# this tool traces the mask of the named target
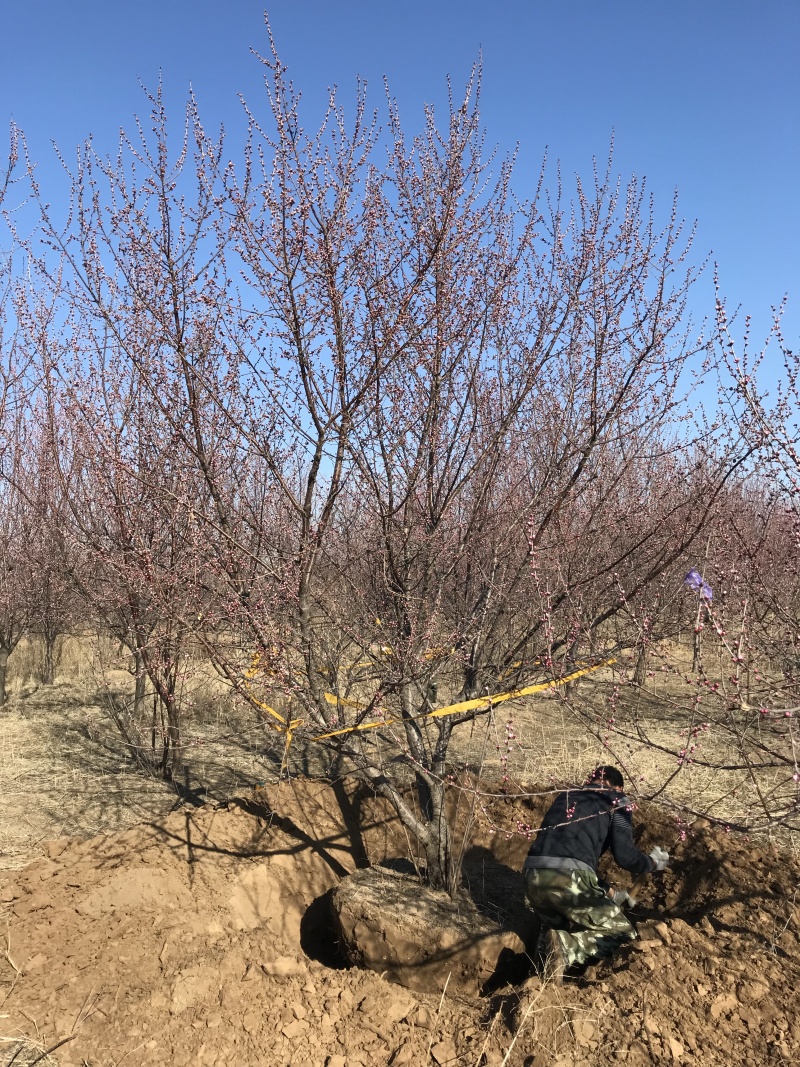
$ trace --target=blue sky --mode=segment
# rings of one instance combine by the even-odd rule
[[[358,73],[367,79],[374,103],[382,103],[382,76],[387,75],[409,131],[418,128],[423,102],[443,103],[448,73],[461,88],[480,50],[483,60],[483,116],[489,140],[505,151],[521,144],[516,186],[529,191],[546,145],[567,173],[589,170],[593,154],[604,160],[613,128],[616,169],[648,178],[661,218],[667,215],[676,186],[682,215],[698,221],[698,254],[708,252],[719,263],[722,285],[732,305],[741,303],[761,328],[768,322],[770,304],[790,293],[789,340],[797,344],[800,322],[800,0],[459,0],[388,2],[384,0],[273,0],[268,11],[280,53],[303,96],[308,126],[326,104],[326,86],[336,83],[348,99]],[[260,69],[248,49],[266,49],[262,0],[0,0],[0,124],[13,119],[26,131],[48,200],[57,205],[66,192],[49,143],[54,140],[67,155],[90,133],[101,150],[113,151],[118,129],[147,110],[138,81],[154,87],[160,72],[176,119],[191,82],[207,125],[223,122],[232,133],[242,127],[239,92],[258,108],[261,102]],[[693,298],[696,315],[710,310],[710,273]]]

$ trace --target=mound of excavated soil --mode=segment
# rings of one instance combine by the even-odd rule
[[[82,842],[64,839],[49,843],[44,856],[21,871],[6,872],[0,889],[9,937],[0,965],[4,1065],[24,1037],[43,1049],[65,1040],[52,1056],[63,1067],[160,1065],[291,1065],[295,1067],[371,1067],[433,1064],[498,1067],[507,1052],[510,1067],[558,1064],[789,1064],[800,1060],[800,1021],[796,993],[800,979],[800,864],[794,859],[704,827],[675,844],[673,868],[647,884],[633,917],[649,921],[643,939],[581,980],[557,988],[534,977],[483,996],[408,991],[372,971],[345,967],[333,934],[330,892],[354,869],[404,855],[407,843],[383,805],[354,786],[293,781],[224,807],[187,810],[126,832]],[[501,798],[483,812],[466,868],[468,890],[481,915],[520,935],[523,914],[518,873],[528,842],[512,830],[535,821],[541,805]],[[676,827],[661,811],[637,812],[644,847],[675,840]],[[386,944],[397,954],[400,939],[419,940],[413,921],[396,914]]]

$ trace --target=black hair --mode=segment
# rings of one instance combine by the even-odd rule
[[[612,787],[616,787],[622,789],[624,786],[624,781],[622,773],[615,767],[610,765],[600,765],[592,773],[590,777],[590,782],[598,782],[603,781]]]

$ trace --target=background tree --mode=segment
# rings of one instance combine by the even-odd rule
[[[8,660],[22,636],[32,629],[35,610],[36,567],[31,558],[30,550],[37,532],[34,511],[28,498],[25,466],[26,450],[31,435],[30,396],[33,387],[29,354],[21,343],[14,300],[16,287],[13,269],[16,246],[13,229],[7,229],[9,243],[0,260],[0,705],[5,704]],[[7,165],[0,172],[0,208],[4,204],[14,184],[13,172],[18,158],[18,137],[16,129],[12,124]]]
[[[58,451],[60,481],[70,510],[70,539],[64,554],[73,560],[74,578],[92,612],[133,653],[137,681],[132,730],[142,721],[146,678],[154,691],[152,750],[161,772],[170,778],[182,770],[180,686],[189,664],[186,653],[192,635],[205,646],[227,649],[238,630],[237,612],[246,616],[260,648],[272,647],[263,634],[272,626],[256,588],[262,569],[271,574],[276,564],[263,532],[270,510],[264,479],[241,442],[241,430],[233,418],[246,396],[237,383],[239,313],[228,289],[224,257],[228,223],[220,209],[219,163],[222,144],[207,139],[191,101],[176,158],[169,157],[166,116],[159,91],[150,98],[153,143],[140,125],[136,145],[123,134],[116,160],[100,159],[88,143],[80,152],[72,180],[72,213],[65,228],[59,228],[31,180],[40,205],[47,252],[34,258],[40,277],[63,315],[39,352],[46,383],[51,439]],[[186,202],[182,176],[188,166],[195,180],[194,200]],[[61,356],[52,357],[57,335]],[[232,398],[224,409],[216,397]]]
[[[0,705],[5,704],[8,661],[21,639],[36,632],[41,626],[44,600],[53,580],[54,562],[48,551],[45,519],[35,471],[36,433],[31,416],[31,410],[20,397],[13,407],[13,417],[6,416],[7,441],[0,470],[0,609]]]

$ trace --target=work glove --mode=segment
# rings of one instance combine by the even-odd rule
[[[619,906],[629,903],[631,906],[635,906],[636,902],[635,898],[631,897],[627,890],[622,889],[617,890],[610,890],[608,895],[613,902]]]
[[[667,851],[656,845],[649,855],[649,858],[654,862],[654,871],[662,871],[667,867],[669,860],[669,855]]]

